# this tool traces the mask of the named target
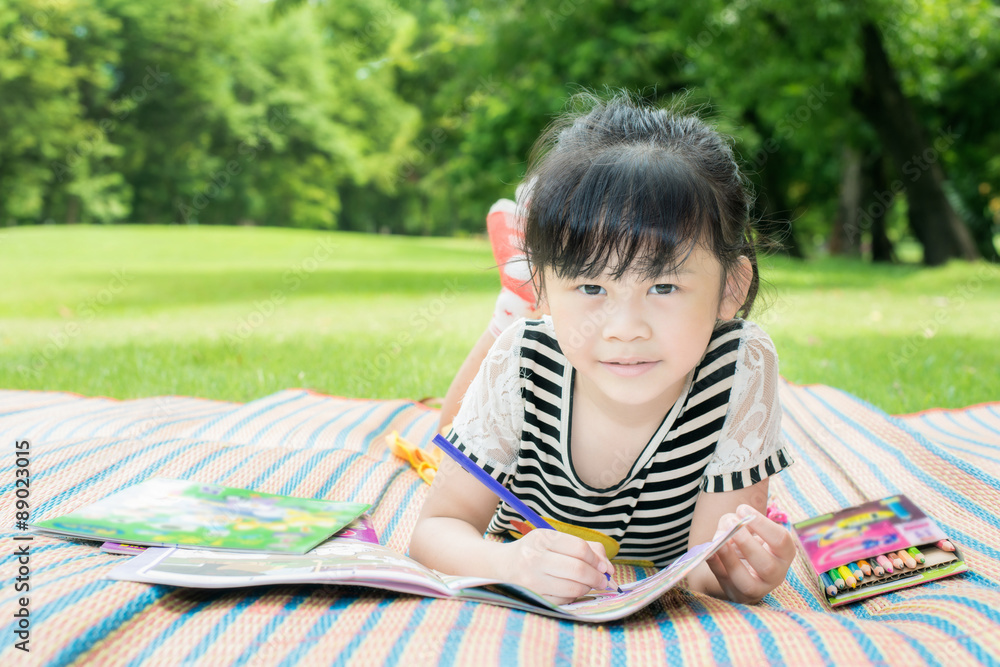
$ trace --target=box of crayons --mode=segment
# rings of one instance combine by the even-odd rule
[[[897,495],[809,519],[793,524],[793,531],[831,607],[838,606],[967,571],[967,567],[958,548],[932,519],[904,495]]]

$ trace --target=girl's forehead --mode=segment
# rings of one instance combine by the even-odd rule
[[[664,266],[652,268],[642,260],[649,256],[641,253],[622,271],[620,255],[612,251],[605,259],[603,268],[598,272],[588,272],[577,275],[567,275],[552,267],[545,267],[546,276],[567,280],[594,279],[618,282],[639,282],[666,277],[685,277],[692,278],[706,276],[714,278],[722,274],[722,265],[711,250],[700,243],[695,243],[686,251],[678,255],[675,260]]]

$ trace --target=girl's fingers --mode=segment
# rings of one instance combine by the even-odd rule
[[[774,555],[780,559],[791,562],[795,555],[795,546],[787,529],[773,521],[767,518],[755,509],[748,505],[740,505],[737,511],[737,515],[743,517],[751,515],[755,517],[744,527],[750,532],[760,537]]]
[[[716,555],[725,569],[725,578],[720,577],[718,572],[713,571],[723,588],[728,588],[727,595],[734,599],[733,592],[738,592],[745,602],[757,602],[771,589],[756,576],[752,570],[746,567],[730,545],[726,545],[718,551]]]
[[[606,577],[590,565],[576,558],[559,554],[553,554],[551,558],[547,559],[541,571],[545,576],[545,581],[542,585],[541,593],[574,599],[587,593],[592,589],[602,590],[606,587]]]
[[[597,567],[600,572],[613,572],[613,567],[609,559],[608,559],[604,545],[597,542],[587,541],[586,543],[594,553],[598,560]]]
[[[784,578],[791,560],[791,556],[786,560],[775,554],[775,548],[781,552],[781,546],[773,547],[769,544],[760,542],[759,537],[741,529],[731,540],[739,550],[739,554],[746,562],[760,580],[775,585],[779,584]]]
[[[550,557],[545,559],[544,571],[551,577],[574,582],[594,588],[603,589],[607,580],[604,573],[607,569],[603,546],[596,544],[602,553],[599,557],[593,544],[576,537],[553,531],[532,531],[528,534],[541,533],[535,539],[540,547],[549,552]]]

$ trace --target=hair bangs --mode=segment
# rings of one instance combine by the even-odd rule
[[[534,217],[535,238],[526,239],[532,248],[532,263],[539,268],[550,268],[561,277],[577,276],[595,278],[606,273],[616,280],[630,271],[647,280],[674,271],[686,260],[696,243],[713,243],[711,230],[717,226],[719,213],[711,187],[693,173],[677,155],[651,144],[625,146],[617,145],[608,147],[590,160],[578,162],[556,158],[544,166],[563,177],[539,180],[551,186],[538,188],[533,192],[529,215]]]

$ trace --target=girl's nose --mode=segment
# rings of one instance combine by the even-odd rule
[[[651,338],[652,330],[641,303],[636,299],[623,299],[616,301],[615,307],[609,312],[602,331],[605,340],[617,340],[627,342]]]

